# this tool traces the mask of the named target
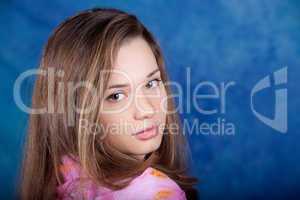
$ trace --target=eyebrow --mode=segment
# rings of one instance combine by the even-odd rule
[[[128,84],[114,84],[116,85],[112,85],[107,88],[109,89],[117,88],[128,87]],[[159,69],[155,69],[155,70],[148,74],[146,77],[149,78],[155,74],[155,73],[159,72]]]

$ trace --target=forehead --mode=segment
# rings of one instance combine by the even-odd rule
[[[142,37],[137,37],[125,42],[120,48],[117,54],[113,69],[109,83],[113,84],[118,83],[128,83],[128,81],[132,81],[132,83],[137,83],[144,80],[149,73],[158,68],[157,62],[155,57],[150,47],[146,41]]]

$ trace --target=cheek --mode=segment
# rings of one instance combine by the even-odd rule
[[[103,103],[103,106],[101,111],[102,113],[106,113],[108,115],[116,115],[123,112],[127,109],[128,109],[130,105],[130,101],[126,99],[119,102],[115,103],[109,103],[107,102]]]
[[[121,112],[123,113],[115,114],[110,114],[102,115],[101,118],[101,123],[107,139],[109,140],[120,141],[125,139],[129,137],[130,136],[129,132],[130,133],[131,124],[127,121],[130,117],[129,114],[129,112]]]
[[[108,142],[117,149],[122,152],[127,152],[128,146],[132,140],[131,140],[129,135],[117,133],[113,134],[114,133],[111,133],[107,135],[107,142]]]
[[[120,151],[126,153],[131,140],[129,135],[127,134],[126,129],[120,121],[120,118],[123,118],[118,115],[119,116],[111,116],[107,117],[103,120],[103,124],[104,130],[106,136],[105,138],[105,142],[107,142],[111,145],[113,146]]]
[[[156,109],[161,115],[166,115],[168,110],[168,97],[165,89],[162,89],[160,97],[159,97],[155,103]]]
[[[115,124],[117,124],[117,118],[113,115],[102,115],[100,121],[102,129],[101,131],[105,141],[110,140],[110,135],[114,135],[116,131],[117,133],[118,131],[119,127]]]

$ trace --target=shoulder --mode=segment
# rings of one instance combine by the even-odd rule
[[[85,179],[85,176],[81,169],[79,164],[76,158],[68,156],[63,156],[61,160],[61,163],[59,167],[59,171],[60,173],[63,177],[63,183],[59,184],[56,189],[58,199],[93,199],[95,195],[97,190],[97,186],[87,179],[83,181],[81,180]]]
[[[177,183],[170,178],[164,173],[157,169],[150,167],[146,168],[142,174],[136,177],[132,180],[128,186],[120,190],[115,191],[96,185],[89,181],[84,184],[79,186],[79,180],[82,175],[79,164],[72,158],[65,155],[62,159],[62,164],[60,167],[60,171],[63,175],[64,179],[64,183],[58,186],[57,189],[59,199],[66,199],[71,198],[76,199],[83,196],[87,199],[96,199],[98,198],[103,199],[103,198],[112,200],[116,199],[120,200],[135,199],[169,199],[186,200],[186,196],[184,192],[177,184]],[[79,187],[82,190],[78,190]]]
[[[139,199],[170,199],[185,200],[186,198],[184,191],[177,185],[177,183],[170,178],[164,173],[157,169],[150,167],[148,167],[142,174],[134,179],[130,184],[130,185],[123,189],[118,191],[115,191],[114,196],[118,199],[122,199],[123,196],[127,196],[123,199],[134,199],[140,197]]]

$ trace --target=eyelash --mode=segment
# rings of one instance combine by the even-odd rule
[[[121,92],[117,92],[115,93],[114,93],[110,95],[106,98],[106,100],[113,101],[115,100],[112,99],[114,95],[121,94],[123,93]],[[156,79],[153,79],[146,84],[147,86],[150,82],[155,81],[157,81],[158,84],[157,87],[161,84],[160,83],[162,80],[158,78],[154,78]],[[149,89],[152,89],[148,87],[146,87]],[[118,101],[117,99],[116,101]]]
[[[156,78],[152,80],[147,83],[148,84],[153,81],[157,81],[158,85],[158,87],[161,81],[161,79],[157,78]]]

